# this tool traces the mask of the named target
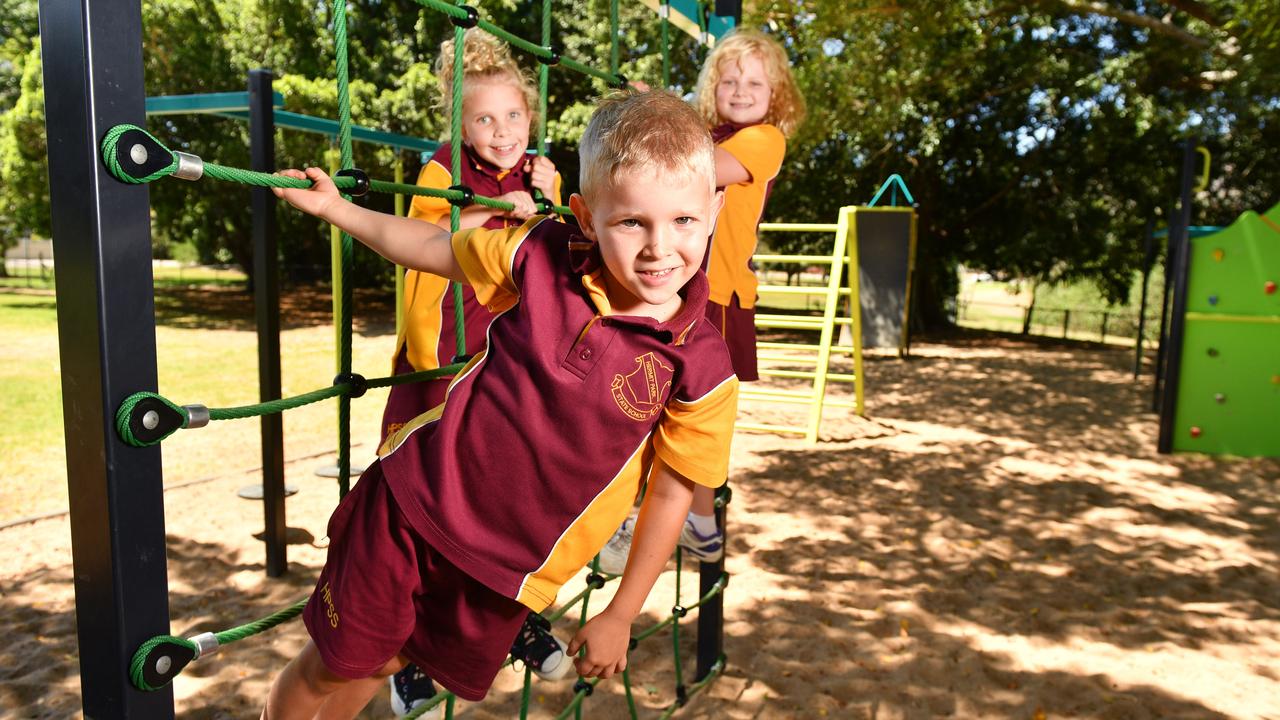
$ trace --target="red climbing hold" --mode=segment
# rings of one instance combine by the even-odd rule
[[[1190,429],[1190,434],[1192,438],[1197,438],[1201,436],[1202,432],[1201,428],[1197,426],[1192,426]]]
[[[1267,281],[1264,285],[1264,293],[1268,295],[1274,294],[1277,290],[1277,286],[1276,282],[1272,281]]]

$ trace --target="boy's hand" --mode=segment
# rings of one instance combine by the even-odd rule
[[[588,621],[575,635],[568,646],[569,655],[576,655],[585,645],[586,651],[583,657],[575,657],[575,666],[579,675],[586,678],[597,677],[606,679],[626,668],[631,622],[624,618],[620,618],[607,609]]]
[[[502,211],[506,216],[521,220],[525,220],[537,213],[537,207],[530,193],[523,191],[513,191],[499,196],[495,199],[511,203],[515,208],[510,211]]]
[[[556,169],[554,164],[547,156],[534,156],[525,164],[525,171],[529,173],[531,186],[541,191],[544,197],[548,199],[553,198]]]
[[[310,189],[286,188],[272,188],[275,195],[285,200],[301,211],[319,217],[324,217],[324,213],[337,201],[341,199],[338,190],[328,175],[318,167],[308,167],[304,172],[293,169],[282,170],[275,174],[294,178],[312,181],[313,185]]]

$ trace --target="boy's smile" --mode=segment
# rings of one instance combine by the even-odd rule
[[[758,55],[750,54],[736,60],[723,60],[720,65],[720,78],[715,89],[716,112],[721,119],[741,125],[750,125],[762,122],[769,110],[771,98],[771,88],[763,61]]]
[[[530,117],[524,93],[514,83],[504,79],[470,81],[475,85],[467,91],[464,101],[462,120],[462,137],[481,158],[501,169],[511,169],[524,160],[529,137]]]
[[[701,175],[646,169],[620,172],[612,184],[598,190],[589,208],[581,195],[574,194],[569,201],[585,235],[597,243],[604,261],[607,292],[613,311],[618,314],[648,316],[664,322],[679,313],[682,301],[678,293],[700,268],[723,196],[712,188],[710,178]]]

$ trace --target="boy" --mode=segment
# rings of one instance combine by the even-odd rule
[[[674,548],[696,483],[717,486],[726,475],[738,388],[722,338],[702,319],[709,288],[700,266],[723,196],[715,190],[714,147],[700,117],[674,94],[619,94],[601,102],[580,142],[582,194],[569,199],[582,230],[537,216],[516,229],[463,231],[453,236],[424,222],[374,213],[343,200],[318,168],[282,173],[313,180],[311,190],[275,190],[295,207],[336,224],[393,262],[467,283],[496,315],[485,351],[472,359],[449,388],[445,403],[397,430],[330,521],[330,554],[303,617],[312,639],[273,683],[263,718],[353,717],[389,676],[411,659],[431,677],[466,700],[483,698],[528,610],[541,611],[600,548],[627,514],[642,480],[649,482],[625,573],[612,602],[578,631],[569,647],[580,676],[607,678],[624,669],[631,624]]]

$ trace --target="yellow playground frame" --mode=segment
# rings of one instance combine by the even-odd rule
[[[830,232],[834,235],[830,255],[788,255],[759,253],[752,257],[756,265],[793,265],[824,268],[828,275],[825,286],[794,286],[761,283],[758,288],[759,297],[796,295],[821,298],[822,316],[756,313],[756,329],[791,329],[819,331],[818,344],[779,341],[757,342],[761,378],[811,379],[812,385],[804,389],[792,389],[744,386],[741,395],[743,399],[809,405],[806,425],[756,422],[738,422],[738,429],[800,435],[810,444],[816,444],[824,408],[828,406],[853,408],[858,415],[865,416],[864,374],[857,230],[856,216],[860,213],[911,212],[905,302],[898,353],[901,358],[907,352],[911,280],[914,273],[916,242],[916,218],[914,208],[847,206],[840,209],[836,223],[761,223],[759,232]],[[851,382],[855,388],[853,401],[827,398],[827,382]],[[853,373],[833,372],[830,366],[832,354],[852,356]],[[851,347],[834,344],[836,326],[850,327]],[[813,370],[775,367],[777,363],[813,365]],[[849,298],[848,313],[840,312],[841,298]]]

